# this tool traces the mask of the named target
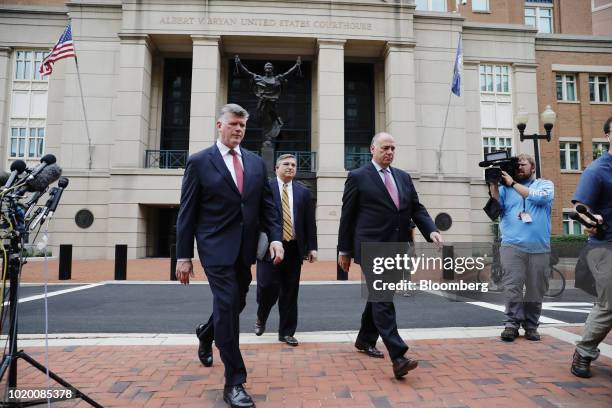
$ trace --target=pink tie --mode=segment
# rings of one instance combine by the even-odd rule
[[[381,169],[384,175],[384,182],[385,186],[391,197],[397,208],[399,209],[399,197],[398,192],[396,188],[391,179],[391,177],[389,169]]]
[[[242,194],[243,190],[243,169],[241,164],[237,153],[235,150],[232,149],[228,152],[232,155],[233,159],[233,164],[236,177],[237,186],[240,193]]]

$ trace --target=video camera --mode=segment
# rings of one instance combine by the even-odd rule
[[[500,150],[485,154],[485,160],[479,163],[479,167],[485,168],[485,181],[489,184],[499,184],[502,179],[502,171],[504,171],[510,175],[515,180],[518,167],[518,163],[519,161],[517,157],[511,157],[509,151],[505,150]]]

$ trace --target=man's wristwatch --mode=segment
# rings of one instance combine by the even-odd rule
[[[510,186],[512,188],[514,188],[514,185],[517,184],[516,181],[513,181]]]

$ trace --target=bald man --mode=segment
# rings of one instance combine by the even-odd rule
[[[361,242],[411,242],[411,219],[428,240],[441,244],[442,238],[428,212],[420,202],[409,174],[399,169],[391,167],[394,158],[396,146],[393,136],[387,133],[379,133],[373,137],[370,148],[373,161],[349,173],[345,184],[338,239],[339,258],[338,263],[342,269],[348,272],[352,257],[357,264],[361,264]],[[418,361],[404,356],[409,348],[398,333],[395,310],[393,302],[368,302],[362,315],[361,326],[355,345],[358,350],[373,358],[384,358],[383,353],[376,348],[376,341],[381,337],[389,353],[395,377],[399,379],[418,366]]]

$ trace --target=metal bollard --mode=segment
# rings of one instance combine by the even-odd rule
[[[59,280],[71,280],[72,253],[72,245],[68,244],[63,244],[59,246]]]
[[[127,270],[127,252],[128,246],[124,244],[118,245],[115,246],[115,280],[126,280]]]
[[[177,258],[176,257],[176,245],[171,245],[170,250],[170,280],[172,281],[176,281],[177,279],[175,271],[176,271]]]

